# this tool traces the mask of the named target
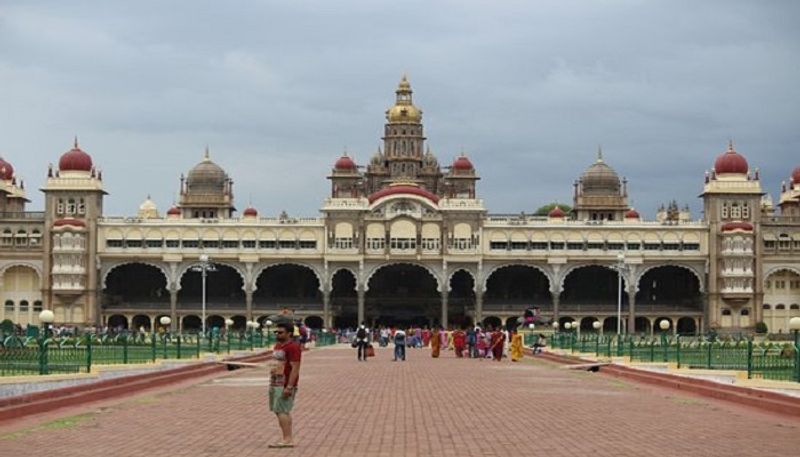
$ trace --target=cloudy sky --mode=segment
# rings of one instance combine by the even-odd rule
[[[553,1],[344,1],[72,1],[0,0],[0,153],[25,179],[33,210],[43,207],[40,192],[48,166],[70,147],[75,133],[105,175],[107,215],[132,214],[149,193],[163,211],[174,201],[180,176],[200,160],[207,144],[214,159],[233,176],[239,210],[251,202],[264,214],[315,215],[330,186],[325,177],[344,148],[362,165],[379,145],[385,109],[393,103],[395,85],[404,72],[411,79],[415,103],[423,109],[428,144],[444,164],[465,150],[482,176],[478,189],[491,212],[528,212],[552,200],[571,201],[572,183],[594,159],[599,144],[608,163],[628,179],[634,205],[650,219],[660,203],[674,199],[691,205],[697,218],[703,174],[731,138],[753,167],[760,167],[765,188],[776,197],[780,184],[800,162],[800,2],[636,0]]]

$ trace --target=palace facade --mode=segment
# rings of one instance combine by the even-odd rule
[[[758,174],[732,146],[717,156],[712,169],[698,179],[705,210],[700,220],[673,204],[658,213],[656,220],[646,220],[629,204],[627,185],[601,155],[574,182],[573,207],[567,212],[557,206],[546,216],[491,214],[479,198],[477,169],[465,154],[443,165],[425,142],[421,110],[413,103],[411,86],[404,77],[397,88],[395,104],[387,110],[382,145],[362,167],[346,154],[336,160],[330,174],[331,191],[317,217],[262,216],[251,206],[239,213],[234,205],[233,181],[208,153],[179,181],[180,200],[163,215],[148,197],[135,216],[105,216],[103,176],[77,142],[47,172],[44,211],[27,211],[24,185],[6,160],[0,162],[0,319],[36,324],[41,309],[53,309],[57,324],[100,324],[148,329],[161,316],[171,316],[173,326],[186,330],[200,328],[204,289],[208,324],[221,326],[230,317],[236,328],[288,308],[313,327],[380,323],[459,324],[470,322],[496,323],[519,317],[528,307],[538,307],[546,320],[579,321],[585,330],[599,319],[606,331],[616,331],[619,302],[623,329],[651,333],[658,320],[667,319],[675,332],[752,330],[756,322],[765,322],[770,332],[786,332],[790,316],[800,316],[800,167],[794,169],[782,188],[777,209],[765,195]],[[208,267],[205,290],[202,268]]]

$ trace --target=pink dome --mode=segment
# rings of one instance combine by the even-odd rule
[[[253,207],[249,207],[244,210],[243,215],[249,217],[255,217],[258,215],[258,211],[254,208]]]
[[[9,180],[13,178],[14,170],[13,166],[8,162],[0,157],[0,179],[5,180]]]
[[[800,165],[793,170],[793,171],[791,175],[791,179],[793,183],[800,184]]]
[[[639,219],[640,217],[639,213],[633,208],[631,208],[625,213],[624,217],[627,219]]]
[[[178,207],[174,206],[173,206],[167,211],[167,215],[171,215],[172,216],[177,215],[181,215],[181,211]]]
[[[399,194],[410,194],[420,196],[428,199],[437,204],[440,198],[436,195],[422,188],[409,185],[398,185],[396,186],[390,186],[380,190],[372,194],[368,197],[369,202],[371,203],[381,198],[392,195]]]
[[[53,226],[56,227],[68,226],[85,227],[86,225],[84,221],[78,219],[72,218],[62,218],[54,221]]]
[[[717,174],[746,174],[749,169],[748,163],[745,157],[735,151],[731,141],[727,151],[717,157],[714,164],[714,169]]]
[[[456,159],[453,163],[452,168],[458,171],[469,171],[474,169],[473,165],[469,159],[466,156],[462,155]]]
[[[752,224],[748,222],[740,221],[734,221],[725,223],[721,227],[721,231],[725,232],[739,230],[744,231],[748,231],[752,232],[754,228]]]
[[[561,207],[557,205],[548,213],[548,217],[553,218],[564,218],[567,214],[560,208]]]
[[[347,170],[354,171],[357,167],[354,161],[346,154],[342,156],[335,162],[334,167],[337,170]]]
[[[73,148],[62,155],[59,161],[59,171],[91,171],[93,167],[93,164],[91,156],[79,148],[78,143],[76,138]]]

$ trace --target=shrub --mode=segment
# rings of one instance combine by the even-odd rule
[[[757,322],[755,325],[755,332],[759,334],[765,334],[768,332],[768,328],[765,322]]]

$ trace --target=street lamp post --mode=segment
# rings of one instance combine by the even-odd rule
[[[267,329],[268,340],[268,344],[271,344],[272,338],[271,327],[273,324],[273,322],[269,319],[268,319],[263,323],[266,325]]]
[[[171,323],[171,318],[167,316],[162,316],[159,320],[160,324],[165,328],[163,339],[163,356],[165,360],[167,357],[167,345],[169,337],[169,327]]]
[[[234,322],[232,319],[229,318],[225,319],[225,326],[226,324],[225,330],[227,345],[227,353],[230,353],[231,339],[231,332]]]
[[[39,319],[42,325],[42,330],[39,339],[39,371],[40,375],[48,374],[47,341],[49,325],[54,321],[54,313],[50,310],[42,310],[39,315]]]
[[[205,254],[201,254],[199,257],[199,265],[192,267],[192,271],[201,272],[202,296],[201,300],[202,316],[202,324],[201,322],[202,333],[205,337],[206,331],[206,307],[207,295],[206,297],[207,289],[206,291],[207,272],[216,270],[210,260],[209,256]]]
[[[661,343],[663,351],[663,361],[666,362],[668,361],[667,333],[667,331],[670,327],[670,322],[666,319],[662,319],[659,323],[659,327],[662,331],[661,336]]]

